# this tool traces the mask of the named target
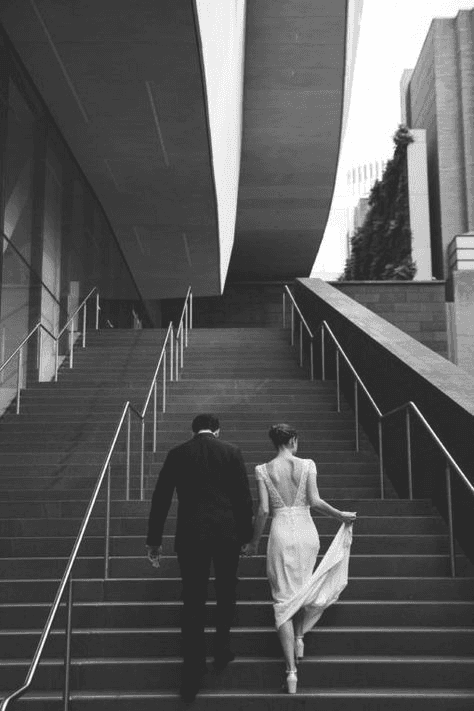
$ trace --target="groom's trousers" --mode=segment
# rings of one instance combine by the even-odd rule
[[[182,637],[182,650],[185,674],[201,673],[205,666],[206,651],[205,640],[206,612],[205,608],[207,599],[211,562],[214,568],[216,597],[215,619],[214,619],[216,631],[214,638],[213,651],[215,658],[223,657],[230,649],[230,629],[235,611],[238,563],[240,554],[240,545],[237,541],[221,539],[217,536],[213,539],[184,545],[178,552],[178,559],[183,584]]]

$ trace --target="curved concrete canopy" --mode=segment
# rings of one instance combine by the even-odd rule
[[[310,274],[326,224],[334,187],[342,122],[347,0],[259,0],[248,4],[245,67],[242,153],[235,241],[229,272],[229,280],[282,279]]]
[[[220,294],[218,230],[199,45],[192,2],[188,0],[114,0],[59,2],[52,0],[3,0],[0,6],[0,20],[103,206],[122,247],[143,298],[183,296],[191,280],[196,295]]]
[[[4,0],[0,5],[0,19],[102,204],[119,239],[143,297],[151,299],[182,296],[190,282],[196,295],[215,295],[221,292],[217,214],[199,44],[192,0],[115,0],[60,2],[56,0]],[[230,264],[229,279],[270,279],[303,276],[310,273],[325,226],[332,196],[341,132],[345,55],[346,0],[252,0],[247,6],[242,155],[235,241]]]

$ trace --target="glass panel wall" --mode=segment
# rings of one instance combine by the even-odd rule
[[[100,326],[132,327],[134,310],[146,325],[153,325],[102,207],[61,135],[39,93],[24,69],[6,35],[0,25],[0,195],[1,252],[0,257],[0,365],[6,361],[39,320],[56,335],[92,288],[97,286],[102,304]],[[22,388],[30,379],[50,380],[54,373],[55,349],[53,340],[46,336],[31,339],[22,352],[24,365],[21,377]],[[0,414],[16,394],[17,380],[17,357],[0,374]],[[60,355],[67,355],[69,340],[67,332],[61,343]],[[72,325],[75,338],[83,325],[76,318]],[[95,315],[91,307],[89,311],[89,325],[95,324]]]

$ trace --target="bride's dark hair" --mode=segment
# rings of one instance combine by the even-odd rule
[[[297,431],[289,425],[284,423],[278,424],[272,426],[269,431],[269,436],[272,442],[277,449],[288,444],[293,438],[297,438]]]

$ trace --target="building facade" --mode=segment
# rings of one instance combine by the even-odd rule
[[[456,17],[451,19],[434,19],[432,23],[416,65],[409,80],[404,83],[404,111],[409,127],[415,129],[424,129],[426,133],[433,273],[436,278],[446,278],[448,274],[448,246],[454,237],[474,229],[474,10],[461,10]]]

